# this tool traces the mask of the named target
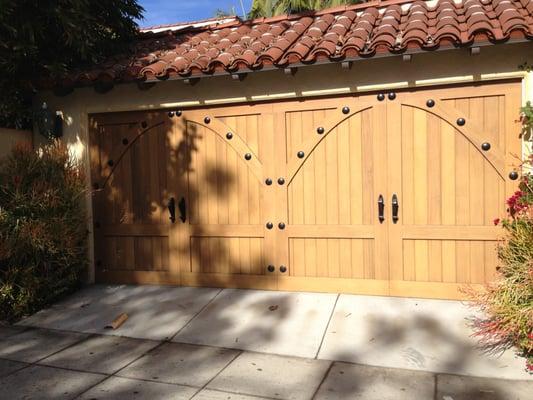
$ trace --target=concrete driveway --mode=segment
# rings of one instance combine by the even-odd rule
[[[524,371],[524,363],[510,351],[498,356],[485,354],[476,348],[465,321],[472,312],[460,302],[328,294],[276,292],[226,289],[144,286],[90,286],[70,298],[24,320],[14,327],[3,327],[0,332],[0,392],[10,394],[8,398],[70,398],[97,399],[146,398],[247,399],[255,396],[278,399],[436,399],[449,400],[472,399],[529,399],[533,389],[533,378]],[[114,317],[125,311],[130,317],[122,327],[113,331],[104,328]]]

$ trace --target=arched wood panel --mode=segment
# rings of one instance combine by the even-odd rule
[[[192,285],[245,286],[273,288],[275,278],[267,276],[263,219],[264,215],[262,195],[264,174],[261,158],[262,154],[259,139],[259,133],[262,120],[262,114],[241,114],[219,117],[211,112],[189,111],[183,113],[181,127],[177,133],[186,139],[190,161],[187,167],[187,189],[183,195],[187,204],[187,220],[178,227],[182,230],[183,258],[190,260],[182,268],[182,276],[186,283]]]
[[[481,89],[446,90],[443,94],[428,91],[426,97],[421,94],[401,94],[396,101],[388,103],[389,145],[390,180],[389,195],[396,194],[399,200],[399,221],[389,225],[390,266],[391,270],[391,294],[453,298],[462,297],[461,286],[485,284],[494,278],[497,265],[497,245],[503,234],[500,227],[494,226],[493,220],[505,216],[505,200],[513,184],[508,178],[512,155],[519,147],[518,137],[513,138],[512,119],[519,104],[516,87],[495,86]],[[435,106],[427,107],[426,100],[435,99]],[[482,150],[482,143],[490,143],[490,149]],[[461,117],[466,121],[464,125],[457,123]]]
[[[170,279],[178,283],[177,273],[171,279],[172,253],[171,235],[166,205],[170,196],[167,168],[173,169],[169,155],[171,125],[158,114],[142,114],[125,115],[123,120],[117,120],[117,116],[100,116],[93,119],[93,128],[91,136],[91,152],[97,162],[93,164],[94,203],[93,214],[95,238],[96,275],[110,280],[123,279],[130,282],[147,281],[158,283]]]
[[[280,277],[280,285],[285,288],[308,288],[312,290],[324,290],[332,286],[343,287],[348,291],[373,291],[384,294],[388,293],[388,269],[386,259],[386,229],[379,223],[377,203],[380,192],[384,187],[386,169],[378,167],[386,162],[382,150],[386,133],[379,114],[384,112],[384,104],[371,104],[367,101],[356,101],[344,99],[339,107],[333,108],[285,112],[287,144],[287,174],[289,181],[287,188],[287,205],[288,271]],[[303,157],[297,156],[300,151],[304,153]],[[346,112],[341,111],[345,107],[350,109]]]

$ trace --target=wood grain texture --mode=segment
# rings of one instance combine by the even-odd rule
[[[377,101],[375,94],[185,110],[181,116],[170,118],[162,111],[91,115],[89,151],[92,183],[100,186],[95,190],[93,205],[97,277],[100,281],[134,283],[181,283],[187,285],[321,291],[444,298],[460,298],[461,284],[479,285],[494,279],[497,262],[496,246],[503,232],[492,221],[505,215],[505,199],[517,185],[506,177],[516,165],[520,147],[513,119],[520,104],[521,90],[518,81],[399,91],[395,100]],[[187,214],[185,221],[170,222],[166,203],[172,197],[186,202]],[[392,222],[391,196],[396,195],[399,202],[398,222]],[[385,201],[384,222],[379,222],[377,199],[381,193]],[[492,144],[488,152],[481,149],[483,141]],[[435,107],[425,105],[428,98],[435,99]],[[465,126],[458,126],[457,118],[466,118]],[[344,115],[343,105],[351,109]]]

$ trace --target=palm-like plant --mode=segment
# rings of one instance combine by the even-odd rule
[[[250,18],[269,17],[286,13],[288,14],[296,12],[312,10],[319,10],[331,7],[348,4],[356,4],[365,2],[367,0],[254,0],[249,15]]]

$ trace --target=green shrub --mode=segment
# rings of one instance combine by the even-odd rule
[[[87,264],[87,241],[86,218],[83,199],[85,192],[84,178],[77,163],[70,157],[66,147],[57,142],[37,150],[22,146],[15,148],[9,156],[0,162],[0,320],[13,321],[38,310],[77,288],[81,283]]]
[[[499,262],[498,277],[496,281],[488,285],[483,292],[472,295],[475,303],[483,312],[484,316],[473,320],[473,326],[476,334],[484,348],[491,350],[503,350],[514,346],[526,360],[526,367],[529,372],[533,372],[533,176],[530,171],[533,159],[531,157],[523,167],[523,176],[517,192],[507,200],[509,217],[501,221],[497,219],[493,222],[497,225],[501,223],[507,234],[498,249]]]

